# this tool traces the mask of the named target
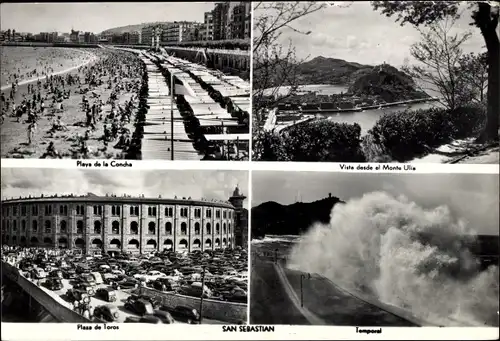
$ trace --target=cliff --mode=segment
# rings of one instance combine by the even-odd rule
[[[318,222],[327,223],[330,218],[330,212],[334,205],[342,201],[334,196],[309,203],[304,203],[300,202],[289,205],[284,205],[274,202],[266,202],[252,208],[251,215],[252,213],[251,234],[252,238],[259,238],[263,237],[267,234],[286,235],[297,235],[307,231],[307,230],[313,223]]]

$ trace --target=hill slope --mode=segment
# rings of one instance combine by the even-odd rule
[[[359,96],[379,96],[387,102],[394,102],[409,99],[424,98],[429,97],[426,93],[416,89],[416,85],[412,78],[394,67],[387,64],[382,64],[369,69],[357,70],[352,76],[354,80],[348,91],[349,92]]]
[[[359,64],[354,62],[349,62],[341,59],[327,58],[320,56],[309,61],[302,63],[297,66],[298,76],[301,84],[350,84],[353,80],[352,76],[357,72],[361,70],[372,69],[372,66]]]
[[[143,27],[153,24],[164,24],[168,22],[153,22],[151,23],[144,23],[124,26],[113,28],[108,29],[100,33],[103,34],[122,34],[126,32],[139,31],[141,31]]]
[[[315,222],[321,222],[325,223],[329,221],[330,217],[330,212],[334,205],[342,201],[335,197],[331,197],[308,203],[296,203],[289,205],[284,205],[274,202],[266,202],[252,208],[252,226],[251,230],[252,238],[256,238],[263,237],[267,234],[286,235],[297,235],[304,232]]]

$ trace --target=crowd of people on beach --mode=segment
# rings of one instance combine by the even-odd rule
[[[27,85],[27,90],[20,94],[18,82],[13,82],[8,93],[1,92],[1,119],[2,125],[7,117],[14,117],[16,122],[26,125],[27,135],[27,144],[32,146],[41,119],[48,119],[50,128],[47,133],[49,138],[54,138],[60,132],[65,132],[67,141],[74,142],[74,148],[70,150],[72,157],[83,158],[90,157],[91,151],[87,144],[90,139],[102,140],[103,147],[93,152],[95,156],[108,153],[108,144],[118,140],[113,148],[126,150],[130,144],[131,133],[127,125],[132,119],[132,115],[137,105],[137,95],[132,95],[127,101],[120,103],[122,93],[136,93],[140,90],[142,68],[139,60],[135,55],[122,51],[108,50],[99,52],[100,58],[94,63],[78,68],[77,72],[60,75],[47,75]],[[81,96],[78,109],[82,114],[82,120],[67,125],[64,121],[71,119],[71,114],[65,106],[65,101],[73,96]],[[58,150],[51,140],[41,158],[62,158],[63,154]],[[86,131],[81,135],[75,127],[83,127]],[[102,96],[103,92],[110,93],[108,99]],[[102,130],[102,135],[95,136]],[[110,109],[105,108],[109,104]]]
[[[25,80],[42,78],[61,70],[79,65],[88,60],[91,55],[86,52],[73,49],[61,48],[50,48],[36,47],[29,50],[25,47],[14,47],[14,51],[12,47],[8,47],[8,50],[1,49],[1,55],[2,59],[1,64],[1,85],[8,85],[14,83],[18,83]]]

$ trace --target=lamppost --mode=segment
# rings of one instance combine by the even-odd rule
[[[171,130],[171,159],[173,162],[174,158],[174,117],[173,113],[174,97],[174,92],[175,88],[174,79],[175,73],[171,72],[170,73],[170,84],[171,90],[170,88],[171,98],[170,110]]]
[[[206,265],[203,266],[202,279],[201,289],[200,306],[200,312],[199,310],[200,318],[200,324],[202,323],[203,315],[203,301],[205,292],[204,287],[205,289],[205,277]]]
[[[307,275],[307,277],[305,274],[301,274],[300,289],[301,297],[301,307],[303,307],[303,280],[307,278],[307,279],[311,279],[311,276],[309,272]]]

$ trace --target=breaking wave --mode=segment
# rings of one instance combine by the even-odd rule
[[[450,325],[452,320],[474,325],[498,325],[499,295],[498,266],[490,266],[486,271],[480,271],[476,257],[464,246],[475,240],[476,234],[463,219],[455,219],[448,208],[444,206],[428,209],[423,208],[403,197],[396,198],[385,193],[376,192],[368,194],[343,204],[334,205],[329,224],[315,224],[292,249],[288,262],[301,271],[320,274],[348,290],[362,293],[366,297],[410,311],[413,315],[429,322]]]

